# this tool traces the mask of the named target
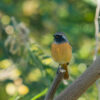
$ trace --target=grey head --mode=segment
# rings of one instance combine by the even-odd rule
[[[54,34],[54,42],[57,43],[61,43],[68,42],[67,38],[63,32],[58,32]]]

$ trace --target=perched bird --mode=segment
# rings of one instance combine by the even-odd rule
[[[60,67],[63,67],[66,71],[64,77],[64,79],[68,79],[69,78],[68,69],[69,68],[67,68],[70,61],[72,57],[72,48],[67,39],[67,38],[63,32],[56,32],[58,33],[54,34],[54,42],[52,44],[51,49],[51,53],[54,60],[62,66]]]

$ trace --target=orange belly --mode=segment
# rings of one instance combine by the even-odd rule
[[[57,44],[55,43],[52,44],[51,51],[53,59],[60,64],[62,64],[69,63],[72,57],[72,48],[69,44],[69,43],[66,42],[66,43]]]

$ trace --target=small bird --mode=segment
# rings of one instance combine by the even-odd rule
[[[69,68],[67,68],[72,57],[72,48],[67,39],[67,38],[63,32],[56,32],[58,33],[54,34],[54,41],[51,46],[51,51],[52,57],[56,62],[60,64],[62,68],[64,68],[66,72],[65,71],[64,79],[68,79],[69,78],[68,69]]]

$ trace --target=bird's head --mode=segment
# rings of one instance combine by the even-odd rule
[[[54,34],[54,41],[57,43],[68,42],[67,38],[63,32],[58,32]]]

